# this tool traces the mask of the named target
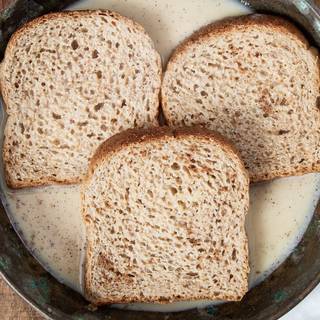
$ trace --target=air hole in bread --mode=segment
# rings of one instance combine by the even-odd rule
[[[179,202],[177,202],[180,209],[182,210],[186,210],[186,205],[184,201],[180,200],[177,201]]]
[[[79,48],[79,44],[78,44],[77,40],[73,40],[71,43],[71,46],[73,50],[75,50]]]
[[[103,108],[104,104],[105,103],[99,103],[95,105],[94,108],[94,109],[96,112]]]
[[[98,58],[99,54],[99,52],[95,49],[92,53],[92,58],[94,59]]]
[[[56,113],[52,112],[52,117],[56,120],[58,120],[62,118],[62,116]]]
[[[178,191],[175,187],[170,187],[170,190],[172,195],[176,195]]]
[[[180,165],[178,163],[174,162],[171,166],[172,169],[175,170],[179,170],[180,169]]]

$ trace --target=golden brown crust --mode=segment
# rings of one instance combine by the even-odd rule
[[[108,10],[81,10],[77,11],[65,11],[47,14],[34,19],[21,26],[12,36],[9,41],[6,49],[4,58],[0,66],[0,90],[3,100],[5,110],[9,104],[8,89],[9,84],[4,79],[2,73],[3,67],[15,46],[20,36],[29,30],[34,28],[36,26],[53,19],[68,17],[75,18],[75,19],[93,15],[93,14],[110,16],[123,21],[129,25],[136,29],[150,39],[150,43],[152,43],[154,51],[158,58],[157,61],[159,73],[158,75],[161,80],[162,78],[162,64],[160,55],[155,49],[154,45],[150,37],[142,26],[138,23],[116,12]],[[30,187],[43,186],[53,184],[62,184],[66,185],[71,184],[77,184],[81,182],[82,178],[70,180],[59,179],[54,177],[48,177],[31,180],[18,181],[11,178],[5,164],[5,159],[7,158],[5,149],[3,149],[2,153],[4,161],[5,171],[5,177],[8,187],[11,188],[18,189]],[[160,110],[158,106],[158,111],[155,120],[158,124],[158,118]],[[159,105],[160,95],[155,103]],[[160,80],[159,89],[161,86],[161,82]]]

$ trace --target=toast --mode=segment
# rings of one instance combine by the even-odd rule
[[[239,151],[253,182],[288,176],[320,171],[320,130],[319,59],[317,50],[311,47],[307,40],[295,26],[283,18],[272,16],[255,14],[220,21],[206,27],[197,32],[178,47],[173,54],[167,66],[162,86],[162,104],[166,120],[172,126],[203,124],[231,140]]]
[[[95,304],[143,302],[152,302],[163,303],[184,300],[206,299],[215,300],[240,300],[248,289],[248,254],[247,239],[244,226],[249,200],[249,180],[248,175],[236,151],[220,136],[204,128],[174,128],[162,127],[153,129],[128,130],[112,137],[100,146],[90,164],[88,180],[83,183],[81,190],[83,218],[85,222],[87,239],[86,243],[84,281],[84,293],[87,299]]]
[[[8,118],[6,126],[3,151],[6,179],[9,187],[18,188],[58,183],[68,184],[80,182],[86,175],[90,159],[101,142],[114,134],[128,128],[153,126],[158,124],[159,95],[162,69],[159,55],[154,48],[154,44],[143,28],[133,21],[114,12],[103,10],[94,11],[74,11],[49,14],[31,21],[18,30],[9,41],[1,67],[0,84]]]

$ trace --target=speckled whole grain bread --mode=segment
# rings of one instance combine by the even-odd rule
[[[87,239],[84,279],[84,292],[87,299],[95,304],[141,302],[157,302],[161,303],[182,300],[209,299],[214,300],[240,300],[248,289],[248,254],[247,241],[244,225],[249,199],[248,190],[249,182],[248,175],[239,157],[232,147],[219,136],[211,131],[201,128],[183,128],[175,129],[163,127],[143,130],[129,130],[112,137],[101,145],[91,162],[88,180],[82,186],[82,207]]]
[[[224,20],[213,24],[197,32],[178,47],[169,61],[162,86],[162,103],[165,116],[169,124],[173,126],[204,124],[209,128],[217,131],[231,140],[239,151],[249,172],[252,181],[261,181],[283,176],[297,175],[311,172],[320,171],[320,132],[319,59],[317,50],[312,47],[298,29],[289,22],[281,18],[267,15],[251,15]]]
[[[161,78],[161,66],[159,54],[155,51],[153,42],[140,25],[116,13],[104,10],[53,13],[36,19],[27,24],[14,34],[9,43],[1,67],[0,81],[2,94],[9,117],[6,125],[3,152],[6,176],[9,187],[17,188],[56,183],[76,183],[82,180],[87,171],[89,160],[100,143],[114,134],[127,128],[144,127],[157,124]]]

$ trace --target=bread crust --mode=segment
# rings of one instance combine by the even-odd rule
[[[156,127],[145,129],[129,129],[113,136],[101,144],[92,158],[89,168],[88,176],[81,186],[81,198],[83,202],[83,192],[90,180],[96,168],[105,160],[121,149],[126,148],[135,144],[141,144],[158,141],[169,138],[178,139],[190,138],[194,137],[208,140],[219,144],[224,151],[232,155],[233,159],[237,161],[240,168],[247,180],[247,184],[249,187],[249,175],[240,157],[238,152],[229,141],[218,133],[201,126],[174,128],[166,126],[162,127]],[[161,298],[155,300],[144,298],[142,302],[141,297],[125,297],[120,296],[116,299],[101,299],[96,297],[90,293],[90,278],[89,269],[90,259],[87,258],[90,253],[90,243],[86,243],[86,248],[84,262],[84,268],[83,291],[86,298],[95,305],[113,304],[120,303],[146,302],[155,303],[166,303],[182,301],[203,300],[201,299],[232,301],[240,301],[248,290],[248,287],[244,288],[241,296],[228,295],[214,296],[216,295],[208,296],[186,297],[182,298],[175,294],[169,299]],[[244,246],[244,252],[248,253],[248,242],[247,237]],[[86,214],[82,206],[82,214],[83,220],[87,223],[85,217]],[[249,268],[247,263],[247,268],[245,271],[247,275],[246,281],[248,282]],[[248,254],[246,254],[246,261],[248,261]],[[242,231],[246,234],[244,226]],[[247,207],[250,206],[248,202]]]
[[[183,127],[174,128],[167,126],[157,127],[143,129],[128,129],[111,137],[101,144],[95,153],[91,160],[89,168],[89,179],[96,168],[105,158],[123,148],[136,143],[142,143],[159,140],[170,137],[173,138],[198,137],[218,142],[224,151],[231,153],[239,159],[239,163],[243,170],[248,175],[247,171],[244,166],[239,153],[229,140],[218,133],[208,129],[203,126]]]
[[[21,26],[11,37],[8,43],[3,60],[0,66],[0,90],[4,104],[5,111],[11,103],[8,94],[8,89],[10,84],[6,82],[2,74],[4,65],[6,61],[11,55],[14,48],[20,36],[31,29],[50,20],[60,18],[71,18],[78,19],[86,16],[99,15],[103,15],[110,16],[123,21],[129,26],[140,32],[149,39],[154,51],[152,52],[157,58],[158,75],[159,79],[162,79],[162,64],[160,55],[156,50],[150,37],[143,27],[138,23],[113,11],[100,9],[102,10],[86,10],[64,11],[47,14],[34,19]],[[24,188],[40,186],[44,186],[52,184],[61,184],[66,185],[77,184],[83,181],[81,177],[74,179],[62,179],[51,177],[30,180],[18,181],[12,178],[6,166],[6,161],[10,156],[3,147],[2,154],[4,161],[5,180],[9,188],[19,189]],[[154,88],[159,90],[159,94],[153,104],[158,106],[157,113],[154,120],[154,123],[159,124],[158,118],[160,111],[159,105],[161,82],[160,80],[159,88]]]
[[[82,180],[80,178],[71,180],[71,179],[67,180],[57,179],[52,178],[42,179],[29,180],[29,181],[22,182],[11,179],[11,178],[7,169],[5,165],[4,164],[5,174],[5,180],[8,187],[8,188],[15,189],[19,189],[37,187],[46,186],[54,184],[61,185],[72,185],[81,183]]]
[[[205,26],[194,32],[191,36],[186,39],[175,49],[168,62],[167,69],[170,69],[184,51],[194,44],[200,44],[213,36],[217,36],[234,31],[245,30],[251,26],[257,26],[268,27],[279,32],[293,35],[308,47],[310,45],[302,33],[297,27],[287,20],[279,16],[263,14],[254,14],[252,14],[236,17],[230,17],[217,21]]]
[[[263,14],[250,14],[242,16],[227,18],[213,23],[203,27],[194,33],[180,44],[174,51],[170,59],[169,60],[165,71],[163,77],[166,78],[166,71],[170,71],[173,70],[175,64],[184,53],[186,51],[194,44],[200,44],[213,37],[241,29],[241,30],[245,30],[251,26],[258,26],[267,27],[275,31],[294,36],[296,40],[302,42],[308,50],[311,46],[303,34],[294,24],[282,17],[278,16]],[[315,173],[320,171],[320,160],[319,160],[311,166],[302,166],[298,169],[294,169],[284,172],[269,172],[266,174],[258,174],[249,176],[252,183],[272,180],[277,178],[303,175],[309,173]],[[166,122],[171,126],[174,124],[171,118],[170,120],[169,104],[166,96],[163,92],[163,87],[161,93],[161,103]],[[320,62],[318,58],[318,69],[320,75]],[[317,86],[320,87],[320,80]]]
[[[209,296],[199,296],[195,297],[179,298],[179,295],[173,295],[171,299],[161,298],[155,300],[144,298],[142,302],[140,296],[130,298],[128,297],[124,298],[120,296],[116,299],[100,300],[90,300],[95,297],[86,297],[86,299],[90,301],[93,305],[98,307],[100,306],[112,304],[119,304],[142,303],[166,304],[187,301],[210,300],[218,302],[232,301],[234,302],[241,301],[247,290],[245,290],[242,296],[225,295],[208,297]]]

